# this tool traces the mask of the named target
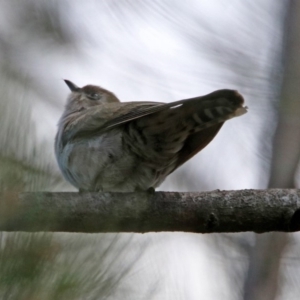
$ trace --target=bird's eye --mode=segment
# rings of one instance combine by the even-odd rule
[[[96,93],[91,93],[87,95],[89,99],[94,100],[99,100],[101,96],[100,94]]]

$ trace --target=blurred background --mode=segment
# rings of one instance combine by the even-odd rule
[[[145,100],[167,102],[197,96],[225,88],[237,90],[244,96],[249,113],[227,123],[209,146],[169,177],[159,189],[177,191],[203,191],[217,189],[265,189],[269,187],[294,188],[299,186],[298,164],[300,149],[300,61],[297,56],[300,50],[300,3],[295,0],[279,1],[208,0],[168,1],[148,0],[144,1],[88,0],[41,1],[1,0],[0,8],[0,192],[8,197],[12,192],[33,191],[75,191],[60,175],[55,159],[53,148],[56,125],[61,114],[69,91],[62,79],[68,79],[80,86],[91,84],[99,85],[114,92],[123,101]],[[206,235],[182,233],[126,234],[34,234],[1,232],[0,237],[0,299],[203,299],[207,300],[228,299],[298,299],[300,291],[300,246],[299,234],[212,234]]]

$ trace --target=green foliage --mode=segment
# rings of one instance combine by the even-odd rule
[[[118,265],[118,261],[126,252],[131,239],[121,239],[116,236],[101,237],[94,235],[85,236],[78,234],[22,233],[0,233],[0,299],[12,300],[17,299],[63,299],[102,299],[119,297],[124,290],[118,290],[124,278],[130,271],[133,264],[142,252],[136,253],[134,260],[129,262],[126,267]]]

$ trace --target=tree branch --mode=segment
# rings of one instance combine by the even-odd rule
[[[196,193],[159,192],[153,194],[145,193],[50,193],[46,192],[32,193],[0,193],[0,231],[30,231],[85,232],[93,233],[100,232],[135,232],[140,233],[158,231],[180,231],[200,233],[253,231],[259,233],[273,231],[281,231],[290,232],[300,230],[300,190],[292,189],[273,189],[267,190],[216,191]]]

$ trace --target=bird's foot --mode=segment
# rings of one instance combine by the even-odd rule
[[[155,193],[155,188],[151,187],[149,188],[148,188],[146,192],[151,195],[154,195]]]

